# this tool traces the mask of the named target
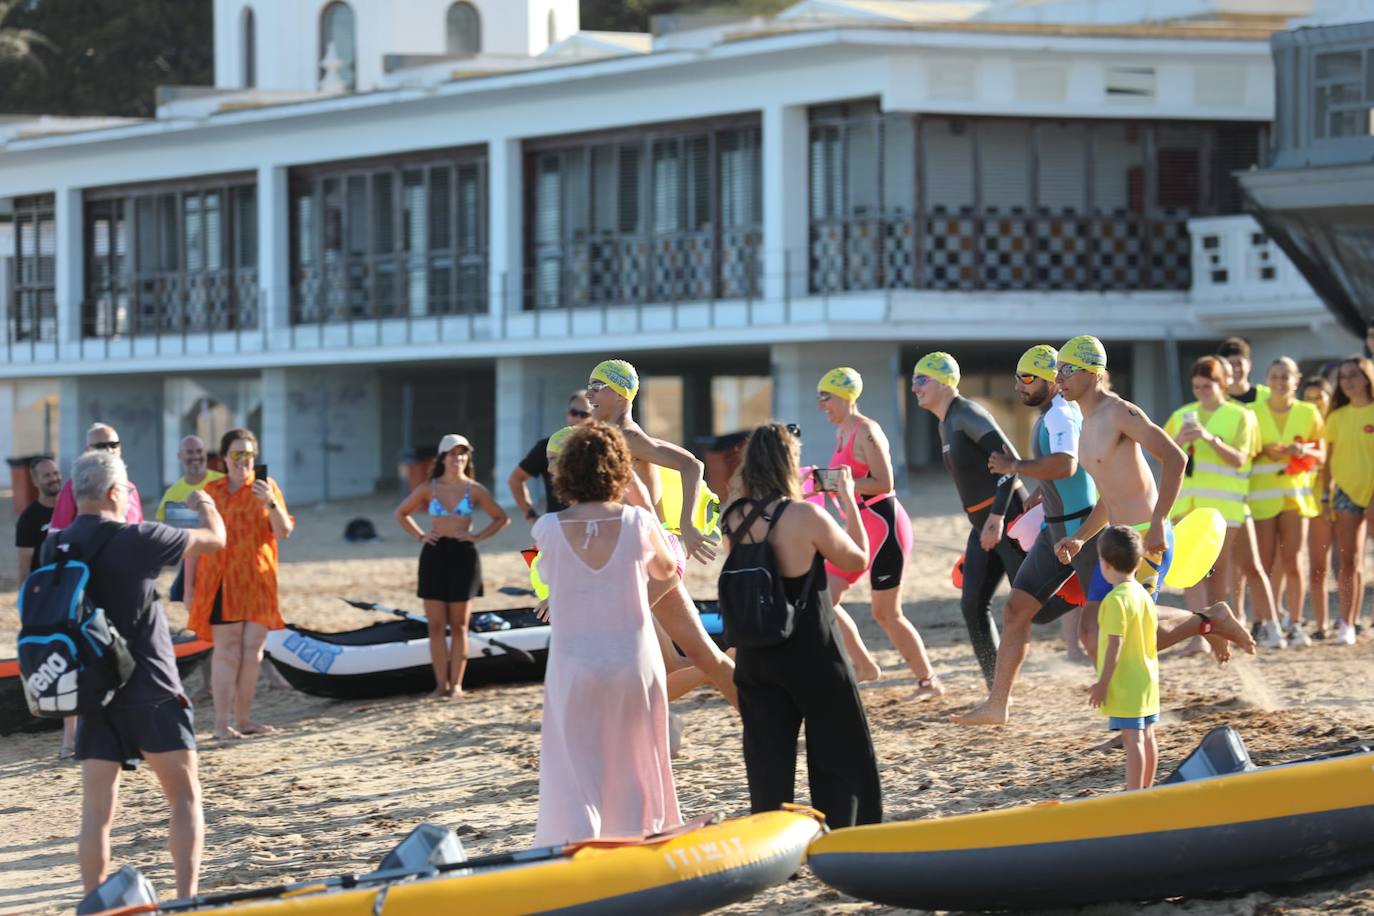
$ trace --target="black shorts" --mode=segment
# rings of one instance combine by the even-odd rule
[[[437,543],[423,546],[419,559],[417,596],[422,599],[443,601],[451,603],[464,602],[483,595],[482,575],[479,552],[474,542],[450,538],[441,538]]]
[[[95,712],[82,714],[79,719],[75,747],[75,758],[118,762],[125,770],[133,770],[145,754],[196,749],[193,708],[185,696],[176,696],[156,703],[124,707],[105,707]]]
[[[1031,595],[1042,605],[1046,604],[1073,574],[1077,574],[1081,586],[1086,594],[1097,566],[1097,536],[1088,541],[1074,558],[1071,564],[1062,564],[1054,552],[1055,540],[1049,528],[1042,528],[1014,578],[1012,587]]]

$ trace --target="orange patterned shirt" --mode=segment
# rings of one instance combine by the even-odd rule
[[[223,588],[221,618],[225,623],[247,621],[258,623],[270,629],[282,629],[285,624],[280,614],[277,594],[278,546],[270,524],[269,514],[252,493],[251,479],[231,495],[228,477],[208,483],[202,491],[213,499],[223,519],[226,532],[226,545],[223,549],[201,556],[196,563],[193,602],[187,625],[202,639],[212,640],[211,617],[216,594]],[[274,480],[268,478],[275,502],[286,513],[286,503]]]

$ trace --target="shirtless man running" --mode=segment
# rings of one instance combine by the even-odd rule
[[[1062,396],[1080,406],[1084,417],[1079,446],[1080,463],[1093,478],[1100,497],[1093,511],[1073,535],[1060,540],[1054,547],[1062,563],[1070,563],[1087,541],[1109,524],[1126,524],[1142,532],[1144,553],[1136,578],[1157,598],[1172,559],[1173,533],[1167,517],[1181,489],[1187,459],[1177,445],[1137,407],[1107,389],[1105,381],[1107,354],[1099,339],[1086,335],[1070,339],[1059,352],[1057,380]],[[1225,602],[1219,602],[1198,613],[1158,607],[1157,647],[1162,650],[1198,634],[1206,637],[1219,663],[1230,660],[1230,642],[1252,655],[1256,644]],[[1097,656],[1097,615],[1085,612],[1080,619],[1080,640],[1086,652]],[[1111,588],[1098,570],[1087,595],[1089,602],[1099,602]],[[1149,451],[1162,467],[1159,489],[1145,462],[1141,448]]]
[[[709,563],[715,556],[712,544],[691,522],[705,466],[686,449],[647,435],[631,416],[630,407],[640,385],[636,369],[626,360],[614,359],[600,362],[593,370],[586,388],[594,419],[620,430],[632,455],[636,476],[647,489],[651,505],[661,506],[662,487],[654,465],[679,470],[682,481],[682,516],[680,520],[681,536],[668,536],[669,547],[678,550],[679,575],[667,580],[649,580],[647,600],[663,630],[688,658],[734,706],[738,706],[736,689],[733,682],[734,664],[708,637],[683,582],[687,558]]]

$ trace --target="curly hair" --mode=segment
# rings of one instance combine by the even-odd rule
[[[623,437],[619,431],[603,423],[597,422],[577,428],[567,440],[553,468],[553,484],[556,495],[567,504],[602,501],[619,501],[624,490],[631,482],[633,475],[632,458]]]

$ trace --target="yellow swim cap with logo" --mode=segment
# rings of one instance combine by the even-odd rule
[[[1058,356],[1059,363],[1070,365],[1100,375],[1105,373],[1107,365],[1107,356],[1105,348],[1100,340],[1090,335],[1081,335],[1066,342],[1060,350]]]
[[[953,388],[958,386],[961,377],[959,365],[952,355],[942,351],[935,351],[924,356],[918,361],[913,371],[913,376],[926,376]]]
[[[589,377],[591,381],[600,381],[627,400],[633,400],[639,389],[639,378],[634,366],[624,359],[611,359],[603,361],[596,366]]]
[[[558,430],[549,437],[546,446],[546,456],[556,457],[560,456],[568,440],[578,427],[567,426]]]
[[[856,370],[850,367],[838,367],[827,372],[818,383],[816,391],[830,394],[850,402],[856,401],[861,395],[863,388],[863,382],[861,374]]]
[[[1018,362],[1016,370],[1016,375],[1031,375],[1047,381],[1055,381],[1058,359],[1058,353],[1054,348],[1048,345],[1042,344],[1031,347],[1023,354]]]

